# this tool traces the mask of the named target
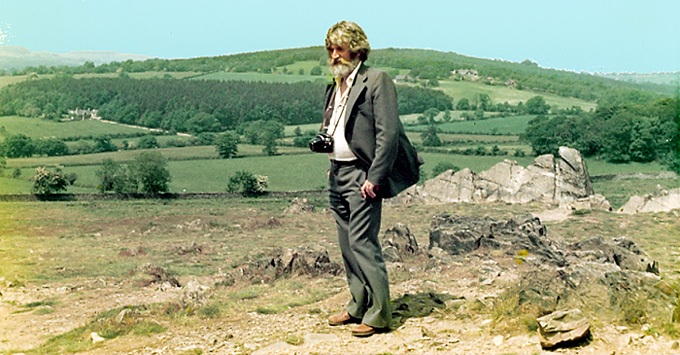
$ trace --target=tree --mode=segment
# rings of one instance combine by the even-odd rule
[[[633,121],[631,132],[631,139],[629,147],[629,152],[631,160],[639,162],[650,162],[654,160],[657,152],[655,138],[653,134],[653,127],[649,120],[645,119],[638,119]]]
[[[493,105],[490,98],[488,94],[479,94],[478,97],[478,108],[480,108],[484,111],[489,111],[492,109]]]
[[[238,145],[240,142],[240,136],[236,132],[232,131],[227,131],[222,134],[216,139],[216,150],[221,158],[231,158],[237,155],[238,149]]]
[[[524,108],[526,113],[539,115],[542,114],[546,114],[549,112],[550,106],[546,103],[544,98],[541,96],[534,96],[526,101]]]
[[[2,144],[1,149],[5,157],[12,158],[31,157],[34,152],[34,146],[33,142],[31,138],[25,135],[21,134],[16,134],[7,138]]]
[[[446,109],[442,118],[443,121],[446,122],[450,122],[452,118],[450,111],[451,110]]]
[[[322,70],[320,66],[314,66],[310,71],[310,75],[317,76],[322,75]]]
[[[215,132],[220,130],[221,128],[220,122],[211,114],[203,112],[198,112],[190,118],[187,123],[187,127],[190,132],[197,134],[203,132]]]
[[[50,169],[46,167],[40,167],[36,169],[33,179],[34,183],[32,188],[32,192],[39,195],[54,194],[61,192],[65,192],[69,184],[69,180],[60,167],[55,167]]]
[[[283,137],[284,131],[284,127],[281,122],[272,120],[259,120],[247,123],[240,127],[239,130],[245,137],[247,142],[251,144],[265,144],[264,138],[266,133],[268,133],[275,139]]]
[[[605,155],[608,161],[621,163],[630,161],[630,146],[633,123],[636,117],[631,112],[623,111],[615,114],[607,121],[602,134],[602,142]]]
[[[142,149],[150,149],[159,148],[159,144],[155,136],[147,135],[142,137],[141,137],[139,141],[137,143],[137,148]]]
[[[167,168],[167,159],[162,156],[158,151],[149,151],[148,152],[144,152],[137,156],[134,162],[134,172],[140,187],[141,192],[146,193],[156,194],[168,192],[168,184],[172,179],[169,171]]]
[[[469,110],[470,108],[470,104],[468,99],[466,98],[461,98],[458,102],[456,106],[456,110]]]
[[[436,125],[432,124],[427,126],[427,130],[421,133],[421,137],[423,146],[434,147],[442,146],[442,143],[440,139],[437,134],[439,130]]]
[[[439,114],[439,110],[435,108],[428,108],[423,114],[428,123],[434,124],[435,122],[435,117]]]
[[[277,155],[278,153],[276,138],[275,138],[273,133],[271,132],[265,132],[262,136],[262,143],[264,146],[262,151],[269,156]]]
[[[41,155],[52,156],[63,156],[69,154],[69,149],[66,143],[60,139],[54,138],[49,138],[47,139],[42,139],[35,142],[35,149],[34,153]]]
[[[95,171],[95,175],[99,178],[100,183],[98,189],[103,192],[112,191],[119,193],[135,193],[138,189],[138,184],[136,179],[126,164],[119,163],[111,159],[103,159],[101,168]]]
[[[94,151],[97,152],[111,152],[116,151],[118,150],[116,146],[112,143],[111,138],[107,136],[101,136],[96,138],[95,137]]]

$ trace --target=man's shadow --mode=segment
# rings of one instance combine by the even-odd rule
[[[399,328],[410,318],[422,318],[431,315],[437,308],[442,310],[446,308],[446,301],[461,298],[451,295],[428,292],[413,294],[405,294],[398,298],[391,301],[393,309],[390,330],[394,330]]]

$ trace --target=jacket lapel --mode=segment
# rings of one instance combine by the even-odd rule
[[[366,87],[368,78],[367,73],[368,68],[363,62],[356,76],[354,81],[353,86],[350,91],[347,103],[345,114],[345,125],[347,126],[352,111],[355,105],[357,100],[361,93]]]

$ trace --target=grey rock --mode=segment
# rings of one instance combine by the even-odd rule
[[[593,195],[592,185],[584,162],[577,150],[565,147],[560,147],[557,159],[551,154],[542,155],[536,158],[532,164],[526,167],[519,166],[516,161],[506,160],[495,165],[489,169],[478,174],[466,168],[455,173],[451,170],[446,171],[434,178],[425,182],[422,186],[413,186],[388,202],[390,203],[408,203],[413,202],[436,203],[453,203],[462,202],[469,203],[492,202],[521,203],[537,202],[561,205]]]
[[[514,256],[520,252],[526,252],[531,255],[539,257],[541,262],[549,262],[556,265],[566,265],[564,254],[552,247],[552,243],[546,236],[546,228],[541,223],[539,219],[529,215],[516,216],[506,221],[498,221],[489,217],[479,218],[460,216],[436,215],[431,222],[430,239],[430,247],[440,248],[453,255],[465,254],[480,249],[486,249],[505,250],[509,256]]]
[[[630,214],[652,212],[650,213],[661,212],[665,212],[673,210],[680,209],[680,188],[677,188],[669,190],[661,190],[642,196],[632,196],[618,211],[619,213]]]
[[[567,248],[572,251],[578,256],[599,262],[616,264],[622,269],[641,271],[656,270],[658,275],[658,265],[653,261],[641,250],[637,246],[633,241],[626,237],[614,238],[609,241],[600,236],[596,236],[570,245]]]
[[[308,213],[315,212],[315,207],[305,198],[299,199],[301,198],[294,198],[292,201],[290,206],[284,210],[283,214],[295,214]]]
[[[553,349],[564,346],[575,344],[586,341],[590,335],[590,325],[579,309],[574,309],[567,311],[557,311],[537,319],[539,329],[540,343],[543,349]]]
[[[399,223],[394,226],[386,230],[383,237],[383,255],[386,261],[400,262],[407,257],[416,254],[419,250],[417,241],[406,225]]]
[[[338,264],[330,260],[329,253],[324,247],[318,246],[301,246],[293,249],[279,250],[273,251],[252,261],[243,266],[241,270],[242,274],[247,277],[258,277],[270,279],[274,279],[289,275],[308,275],[315,276],[323,274],[339,275],[343,268]]]

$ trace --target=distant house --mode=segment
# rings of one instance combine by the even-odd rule
[[[504,83],[506,86],[513,87],[517,87],[517,81],[515,79],[511,79],[509,80]]]
[[[80,109],[78,108],[74,110],[68,110],[68,115],[70,120],[79,120],[94,119],[99,120],[102,118],[98,116],[98,110],[96,109]]]
[[[393,81],[396,83],[404,83],[408,81],[408,77],[405,75],[397,75],[394,79]]]
[[[457,76],[464,80],[475,81],[480,80],[478,70],[474,69],[458,69],[452,71],[452,75]]]

